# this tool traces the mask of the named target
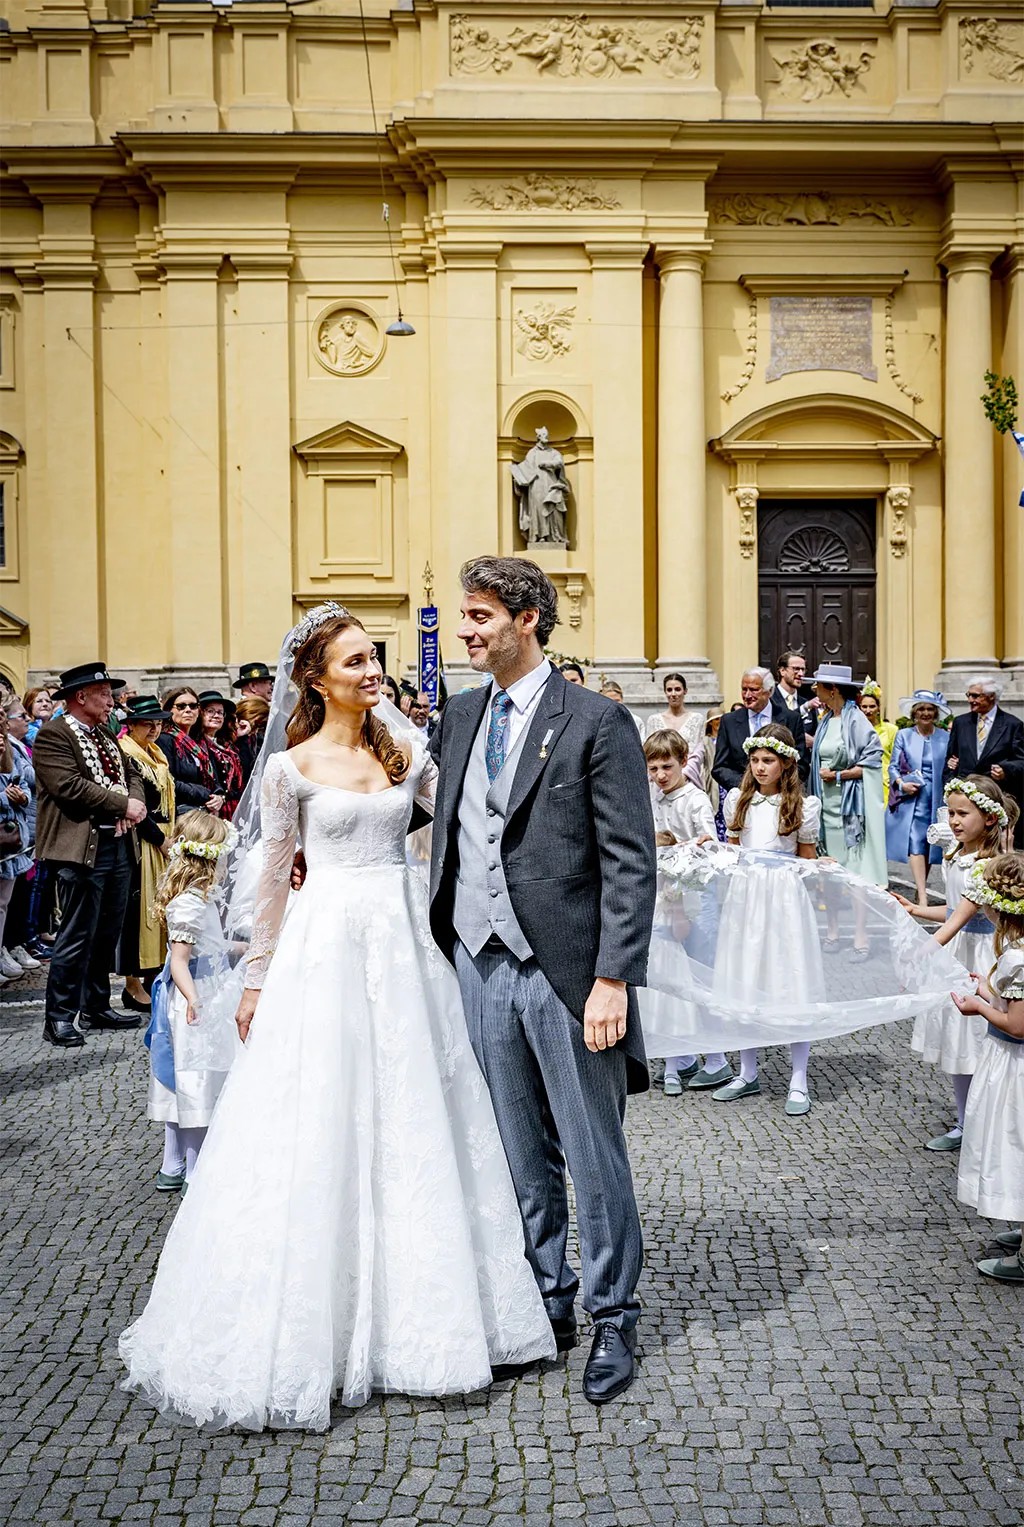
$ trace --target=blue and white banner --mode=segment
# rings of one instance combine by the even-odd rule
[[[419,647],[419,688],[429,696],[432,711],[437,706],[439,685],[439,616],[437,607],[433,605],[419,608],[418,615]]]

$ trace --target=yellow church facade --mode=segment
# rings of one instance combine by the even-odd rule
[[[1023,23],[1017,5],[950,0],[829,6],[650,0],[407,0],[258,0],[4,0],[0,47],[3,201],[0,241],[0,669],[17,685],[97,655],[151,689],[179,677],[219,679],[244,659],[273,660],[281,633],[305,607],[335,597],[364,619],[396,675],[417,663],[417,610],[432,585],[450,684],[466,671],[457,631],[459,564],[482,551],[535,556],[560,588],[562,620],[551,645],[622,681],[630,704],[653,705],[665,670],[682,668],[693,700],[735,699],[741,669],[788,646],[878,674],[890,700],[935,677],[957,699],[971,670],[1003,666],[1011,703],[1024,701],[1024,462],[984,415],[985,372],[1021,377]],[[513,474],[542,428],[565,462],[565,537],[533,546],[521,524]]]

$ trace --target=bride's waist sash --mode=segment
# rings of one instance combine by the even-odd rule
[[[402,855],[391,858],[377,858],[371,861],[355,859],[348,861],[335,858],[307,860],[307,879],[311,876],[328,872],[349,874],[354,872],[391,871],[398,869],[404,870],[408,868],[406,858]]]

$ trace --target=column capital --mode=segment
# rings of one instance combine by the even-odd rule
[[[1002,250],[995,248],[976,248],[948,245],[940,251],[938,262],[945,268],[947,276],[968,273],[983,274],[990,278],[993,263]]]
[[[465,270],[491,270],[495,269],[503,251],[504,243],[484,241],[445,238],[437,240],[437,248],[442,257],[445,268]]]
[[[640,270],[650,247],[648,243],[628,239],[621,241],[586,241],[585,248],[593,269],[611,269]]]
[[[702,276],[707,259],[713,245],[709,242],[682,247],[671,247],[655,246],[654,255],[661,277],[677,271],[684,271],[697,274]]]

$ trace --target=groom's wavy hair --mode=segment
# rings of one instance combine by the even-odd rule
[[[330,659],[332,646],[338,635],[353,627],[366,631],[361,622],[350,614],[330,618],[318,625],[294,652],[292,680],[299,692],[299,699],[286,728],[289,749],[320,732],[325,720],[325,701],[313,685],[325,675]],[[397,785],[408,775],[412,753],[393,737],[386,723],[371,711],[367,711],[363,731],[364,741],[380,762],[390,782]]]
[[[524,558],[481,556],[466,562],[460,570],[460,579],[463,590],[468,593],[491,593],[502,603],[514,620],[518,614],[534,609],[538,611],[537,637],[541,646],[545,647],[558,620],[558,597],[554,585],[538,565]]]

